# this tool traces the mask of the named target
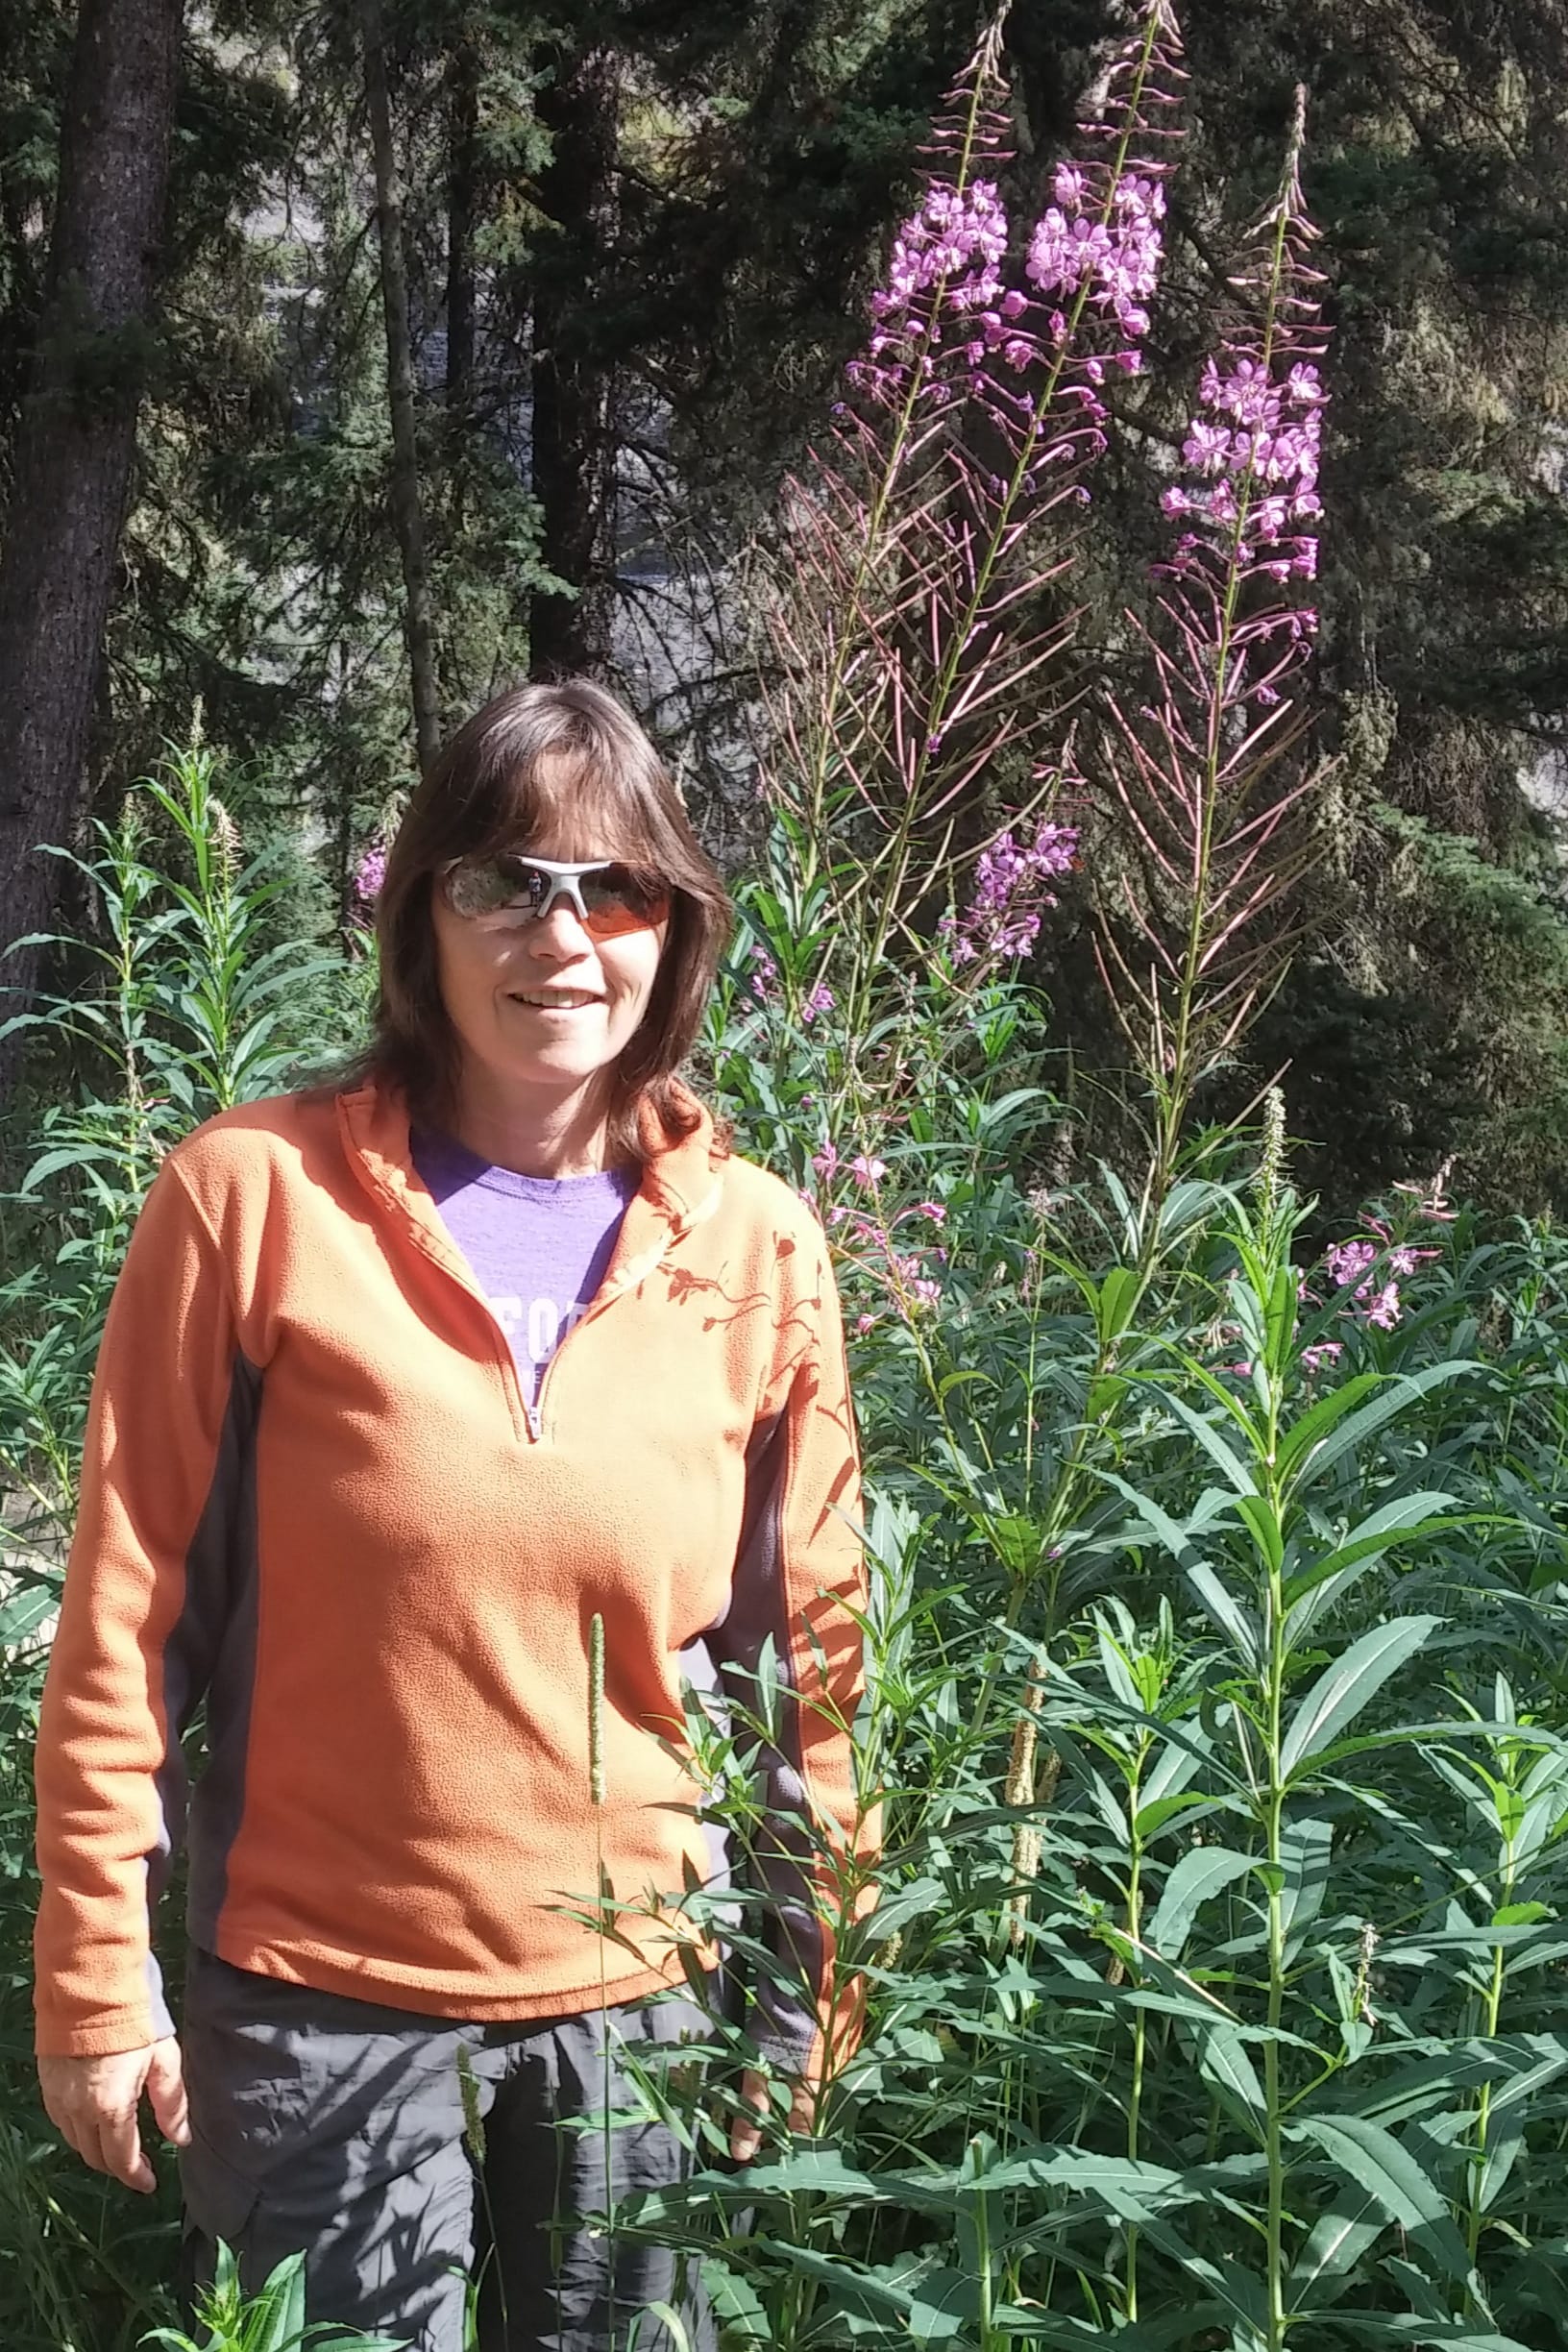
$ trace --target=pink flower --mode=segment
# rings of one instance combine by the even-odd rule
[[[825,983],[818,982],[800,1010],[802,1021],[808,1025],[817,1015],[834,1010],[835,998],[832,992]]]
[[[994,183],[976,180],[962,191],[940,184],[927,188],[920,210],[904,223],[894,245],[886,288],[873,295],[870,307],[876,319],[896,322],[906,317],[926,296],[942,291],[957,312],[992,307],[1003,292],[997,267],[1007,253],[1008,219]]]
[[[861,1154],[848,1164],[849,1173],[857,1186],[864,1190],[871,1189],[888,1174],[887,1165],[880,1159]]]
[[[857,1335],[864,1335],[873,1328],[878,1318],[873,1313],[864,1312],[856,1318],[855,1329]]]
[[[1310,1345],[1303,1350],[1303,1360],[1308,1369],[1315,1371],[1325,1363],[1335,1361],[1343,1353],[1342,1343],[1325,1342],[1315,1345]]]
[[[1401,1318],[1400,1295],[1397,1283],[1390,1281],[1377,1293],[1365,1310],[1368,1322],[1386,1330],[1392,1330]]]
[[[1164,190],[1156,180],[1128,173],[1117,181],[1112,193],[1112,216],[1108,222],[1090,217],[1080,208],[1091,193],[1090,173],[1069,165],[1059,167],[1052,188],[1057,201],[1045,210],[1034,230],[1025,265],[1026,273],[1042,294],[1073,293],[1082,285],[1094,307],[1111,313],[1127,341],[1139,340],[1148,330],[1147,299],[1156,289],[1163,254]],[[1066,328],[1057,329],[1053,313],[1052,330],[1059,337]]]
[[[1192,421],[1182,453],[1186,464],[1204,474],[1214,474],[1221,470],[1230,458],[1233,436],[1224,427],[1211,425],[1200,419]]]
[[[1041,820],[1030,843],[1020,843],[1011,831],[1002,834],[975,862],[975,894],[962,917],[946,915],[939,924],[954,963],[965,964],[986,955],[1009,960],[1028,953],[1040,932],[1041,909],[1059,904],[1048,882],[1071,870],[1076,863],[1079,829]]]
[[[830,1182],[838,1172],[840,1164],[836,1146],[829,1139],[823,1145],[821,1150],[811,1159],[811,1165],[823,1182]]]
[[[938,1202],[928,1200],[916,1205],[911,1213],[924,1217],[939,1225],[945,1223],[947,1213],[945,1207]]]
[[[761,941],[753,938],[748,949],[754,965],[749,983],[749,992],[758,1002],[765,1003],[771,999],[772,984],[777,977],[777,966]]]
[[[374,845],[365,851],[353,876],[353,886],[356,898],[365,908],[373,905],[384,887],[387,860],[385,845]]]
[[[1331,1247],[1325,1254],[1325,1262],[1331,1280],[1338,1289],[1359,1282],[1376,1259],[1377,1251],[1372,1243],[1358,1239]]]

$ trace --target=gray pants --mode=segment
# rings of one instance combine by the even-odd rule
[[[613,2127],[607,2185],[604,2131],[569,2126],[605,2106],[604,2036],[600,2013],[503,2026],[446,2021],[282,1983],[192,1950],[182,2036],[193,2136],[181,2163],[185,2207],[184,2289],[209,2276],[217,2238],[233,2247],[247,2291],[289,2253],[306,2252],[307,2316],[404,2340],[416,2352],[464,2352],[466,2272],[479,2270],[479,2344],[489,2352],[671,2352],[674,2339],[647,2311],[657,2300],[679,2311],[693,2352],[713,2352],[715,2329],[694,2263],[583,2227],[578,2216],[606,2212],[612,2200],[680,2179],[690,2162],[673,2132],[654,2122]],[[628,2058],[653,2075],[709,2030],[701,2011],[683,1997],[609,2010],[610,2109],[641,2105],[625,2072]],[[465,2124],[463,2070],[473,2077],[468,2101],[482,2120],[481,2145]]]

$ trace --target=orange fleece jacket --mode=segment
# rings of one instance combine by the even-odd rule
[[[409,1160],[407,1111],[393,1091],[282,1097],[219,1115],[172,1152],[145,1201],[110,1307],[89,1413],[80,1511],[42,1708],[38,1748],[37,2047],[46,2054],[125,2051],[167,2032],[148,1919],[187,1810],[181,1735],[205,1697],[207,1760],[190,1800],[189,1932],[202,1947],[259,1973],[439,2016],[520,2020],[598,2007],[599,1938],[571,1912],[594,1899],[597,1827],[616,1898],[672,1895],[711,1869],[682,1726],[677,1653],[703,1633],[739,1698],[770,1641],[788,1689],[777,1746],[761,1755],[778,1946],[800,1963],[800,2003],[764,1998],[759,2040],[781,2066],[815,2072],[825,2032],[853,2031],[814,1875],[788,1816],[809,1811],[837,1850],[859,1838],[848,1731],[861,1687],[859,1493],[839,1311],[821,1225],[783,1183],[717,1146],[708,1115],[683,1141],[647,1125],[648,1163],[600,1291],[548,1368],[531,1427],[507,1344]],[[635,2000],[681,1974],[670,1922],[626,1913],[606,1951],[609,2001]],[[587,1649],[595,1612],[606,1626],[605,1806],[590,1804]]]

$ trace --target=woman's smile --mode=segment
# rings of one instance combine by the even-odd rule
[[[586,991],[569,992],[508,992],[511,1000],[527,1009],[556,1015],[576,1014],[602,1004],[604,1000],[600,995]]]

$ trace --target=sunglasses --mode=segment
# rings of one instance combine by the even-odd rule
[[[441,872],[446,900],[454,914],[487,928],[519,927],[545,918],[560,897],[566,900],[590,937],[603,939],[656,925],[669,912],[671,892],[664,882],[619,861],[566,862],[510,853],[453,860]]]

